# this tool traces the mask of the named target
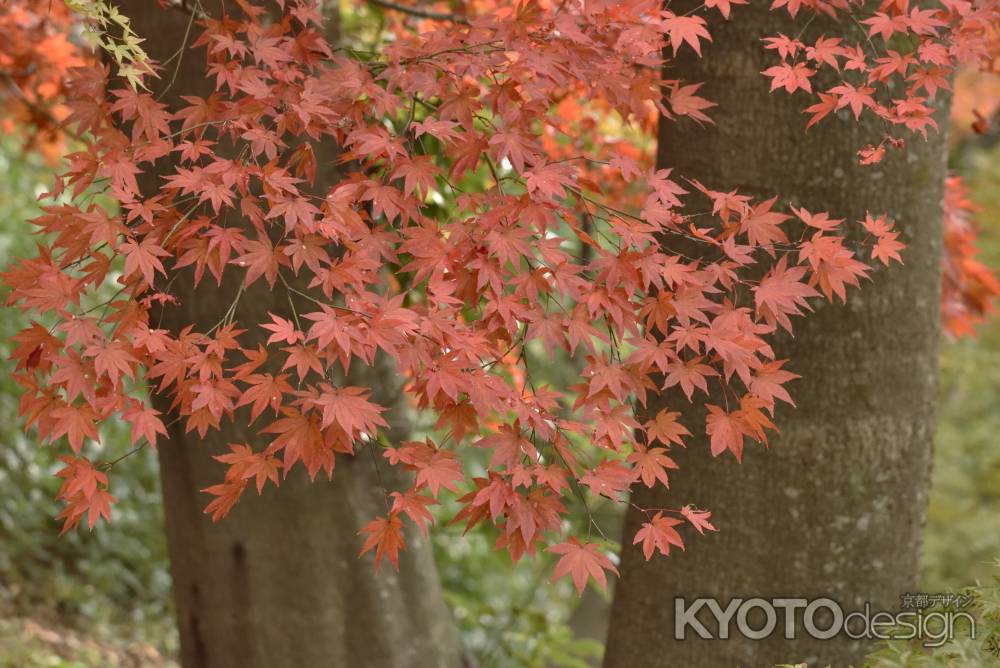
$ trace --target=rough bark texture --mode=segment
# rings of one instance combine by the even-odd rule
[[[831,597],[851,611],[870,601],[874,610],[897,610],[900,593],[914,589],[929,470],[937,364],[944,137],[911,138],[906,152],[892,152],[881,166],[859,167],[854,151],[883,134],[878,123],[856,123],[852,117],[829,118],[805,133],[804,96],[768,92],[767,80],[759,73],[775,60],[762,49],[761,36],[798,33],[783,14],[767,11],[768,3],[753,3],[735,8],[732,23],[716,22],[703,60],[683,57],[667,75],[705,83],[702,95],[718,103],[712,127],[685,122],[661,124],[659,164],[720,190],[735,188],[760,196],[794,196],[800,205],[857,221],[869,211],[891,213],[908,245],[902,267],[876,271],[861,292],[853,291],[846,306],[816,302],[816,310],[776,347],[779,356],[793,359],[788,368],[804,377],[790,386],[798,408],[778,409],[779,434],[772,439],[769,451],[750,446],[741,465],[728,455],[713,460],[705,438],[672,452],[680,467],[668,492],[637,491],[634,501],[642,507],[697,505],[713,510],[718,533],[689,539],[686,551],[646,562],[637,548],[626,548],[613,606],[605,668],[767,666],[782,662],[840,666],[859,665],[867,645],[850,639],[812,640],[803,633],[798,611],[796,640],[783,638],[783,621],[767,640],[699,640],[689,628],[686,641],[674,641],[674,598],[718,597],[723,608],[731,598]],[[846,25],[816,20],[805,36],[842,34]],[[623,537],[628,544],[644,518],[630,509]],[[674,410],[685,406],[663,395],[649,407],[653,414],[669,401]],[[691,424],[705,424],[703,411],[686,410]]]
[[[453,668],[461,664],[456,634],[443,599],[429,544],[418,535],[408,535],[398,574],[389,566],[374,574],[371,556],[358,560],[360,527],[384,512],[383,485],[393,486],[385,464],[377,472],[373,457],[362,447],[355,458],[339,456],[332,482],[322,474],[311,484],[303,470],[297,470],[276,489],[269,487],[260,498],[250,489],[227,518],[214,525],[202,511],[209,497],[199,490],[221,481],[225,468],[211,457],[227,450],[228,443],[249,443],[262,450],[270,436],[259,434],[266,416],[251,425],[247,413],[237,412],[237,420],[203,439],[175,424],[159,449],[169,551],[184,668],[356,667],[361,668]],[[220,288],[208,277],[197,290],[191,290],[191,273],[184,273],[173,288],[182,305],[166,312],[163,325],[175,329],[192,322],[204,330],[217,323],[237,293],[238,281],[228,280]],[[151,57],[162,62],[182,46],[189,16],[161,9],[149,0],[127,0],[122,7]],[[351,383],[374,387],[374,400],[389,407],[394,439],[405,438],[407,422],[394,369],[384,364],[379,368],[352,375]],[[237,321],[265,322],[267,310],[289,318],[287,299],[279,284],[273,293],[261,279],[239,301]],[[204,52],[186,50],[173,86],[164,98],[172,105],[180,95],[205,95],[212,90],[204,79]],[[159,86],[171,80],[176,60],[167,67]],[[244,346],[256,347],[253,331],[240,338]],[[145,187],[153,187],[157,174],[145,174]],[[162,411],[169,402],[162,397],[155,400]],[[332,181],[332,170],[319,180]]]

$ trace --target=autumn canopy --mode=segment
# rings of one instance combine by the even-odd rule
[[[113,463],[88,454],[103,422],[126,421],[135,446],[153,445],[171,429],[206,435],[228,421],[243,420],[269,436],[265,449],[234,442],[206,496],[206,512],[221,520],[243,495],[276,485],[295,468],[336,477],[339,459],[363,455],[408,472],[409,488],[385,490],[385,513],[365,526],[358,548],[397,565],[407,522],[427,531],[431,506],[447,493],[460,499],[456,522],[495,524],[498,544],[516,560],[544,548],[560,556],[555,576],[570,576],[579,589],[615,570],[595,533],[566,530],[568,508],[594,494],[624,500],[631,485],[663,485],[682,474],[669,454],[695,433],[708,434],[712,455],[741,458],[747,444],[767,444],[776,402],[793,403],[791,362],[776,358],[771,343],[819,298],[841,302],[879,267],[906,260],[900,233],[886,211],[857,220],[797,206],[794,191],[758,199],[651,166],[648,134],[660,116],[710,124],[714,105],[699,94],[700,82],[669,78],[672,58],[711,49],[706,11],[739,22],[741,1],[708,0],[696,12],[676,13],[658,0],[473,3],[466,15],[391,10],[393,41],[376,53],[330,43],[319,11],[310,1],[232,2],[221,15],[196,4],[163,2],[160,11],[190,15],[190,43],[177,58],[199,59],[218,90],[169,105],[151,90],[170,88],[177,63],[149,59],[124,19],[99,2],[49,9],[49,1],[16,0],[0,20],[0,71],[15,94],[3,102],[38,130],[33,140],[71,148],[67,171],[56,180],[34,225],[40,234],[37,254],[14,263],[3,275],[12,302],[35,320],[15,338],[24,425],[63,450],[63,529],[111,518]],[[933,111],[956,66],[994,67],[989,38],[1000,17],[997,0],[945,0],[931,8],[894,0],[875,5],[838,0],[775,0],[772,7],[805,25],[818,13],[862,27],[806,43],[797,35],[767,35],[760,44],[774,63],[760,74],[763,86],[802,101],[803,127],[875,116],[886,126],[881,144],[852,147],[871,166],[938,129]],[[953,183],[943,309],[950,328],[961,334],[980,313],[997,285],[971,257],[960,186]],[[393,364],[412,407],[432,412],[440,438],[392,442],[386,410],[355,377],[359,367]],[[634,537],[648,559],[712,529],[709,512],[692,505],[644,509],[649,519]],[[231,305],[210,326],[180,322],[184,295],[205,282],[216,285]],[[576,358],[583,373],[566,385],[537,383],[529,349],[549,360]],[[255,320],[239,317],[241,301],[265,285],[280,306]],[[98,45],[91,53],[70,44],[64,34],[79,11]],[[675,393],[677,405],[640,422],[635,411],[663,389]],[[464,470],[457,453],[470,448],[485,452],[482,470]],[[706,422],[684,419],[686,402],[708,403]],[[614,132],[597,132],[606,117],[615,119]],[[334,160],[337,178],[317,178]]]

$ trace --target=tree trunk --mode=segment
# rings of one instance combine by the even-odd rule
[[[878,143],[885,128],[878,122],[857,122],[845,111],[805,132],[804,96],[768,92],[768,82],[760,73],[775,60],[759,41],[763,35],[798,33],[785,14],[768,11],[768,3],[753,3],[734,8],[732,22],[715,21],[704,59],[680,57],[666,76],[706,82],[701,94],[719,104],[712,116],[717,125],[703,127],[691,122],[661,122],[657,163],[718,190],[737,189],[758,196],[795,196],[797,205],[857,221],[868,211],[890,213],[902,233],[905,266],[876,270],[860,292],[851,293],[846,306],[815,302],[816,312],[795,323],[795,338],[784,337],[776,348],[779,358],[791,358],[788,368],[804,377],[790,386],[798,408],[778,408],[776,422],[781,432],[771,440],[769,451],[751,447],[740,466],[730,455],[712,459],[704,437],[672,452],[680,467],[668,491],[637,489],[633,501],[641,507],[677,507],[690,503],[713,510],[718,533],[689,537],[686,550],[646,562],[638,548],[625,547],[613,608],[604,666],[610,668],[757,666],[801,662],[819,666],[859,664],[869,644],[839,636],[830,640],[811,639],[802,629],[802,610],[797,611],[795,639],[784,639],[783,619],[768,639],[750,640],[736,633],[728,640],[701,640],[688,626],[685,641],[675,641],[675,597],[716,597],[724,610],[730,598],[830,597],[850,612],[871,601],[872,610],[898,610],[900,593],[914,589],[928,482],[936,382],[945,136],[909,137],[907,150],[891,152],[881,166],[861,167],[854,152],[869,142]],[[851,24],[815,19],[805,37],[841,34]],[[644,517],[630,508],[623,537],[628,546]],[[705,424],[702,408],[687,408],[686,422]],[[654,415],[669,399],[660,395],[648,409]],[[946,110],[939,110],[938,123],[946,127]],[[674,411],[687,404],[670,401]]]
[[[311,483],[300,465],[277,489],[268,487],[260,497],[249,489],[228,517],[215,524],[202,511],[209,497],[199,490],[222,481],[225,466],[211,459],[233,443],[248,443],[261,451],[270,437],[260,434],[266,416],[251,425],[248,414],[237,411],[237,419],[204,438],[184,433],[183,422],[170,427],[169,439],[159,449],[171,570],[184,668],[368,667],[375,668],[454,668],[461,664],[456,633],[442,596],[429,543],[418,534],[408,536],[398,575],[388,565],[375,574],[370,556],[359,560],[359,528],[384,511],[383,485],[393,486],[387,466],[378,471],[370,449],[360,446],[356,458],[339,455],[332,482],[321,475]],[[176,79],[163,99],[172,106],[181,95],[209,95],[215,84],[206,80],[203,50],[191,51],[183,44],[189,16],[160,8],[150,0],[128,0],[122,5],[149,56],[163,63],[180,47],[185,50]],[[233,274],[219,288],[209,277],[194,291],[188,272],[173,285],[181,306],[167,311],[163,325],[175,331],[192,322],[203,332],[219,321],[237,293],[240,278]],[[373,388],[373,399],[388,408],[393,440],[406,438],[407,420],[395,370],[383,361],[377,368],[351,375],[351,382]],[[245,292],[237,308],[237,322],[264,323],[268,311],[290,318],[286,294],[271,291],[262,279]],[[331,146],[319,156],[320,182],[333,182]],[[240,338],[245,348],[265,342],[256,326]],[[157,86],[162,87],[173,78],[176,59],[167,66]],[[144,187],[156,187],[160,175],[147,173]],[[168,411],[169,398],[157,396],[158,409]]]

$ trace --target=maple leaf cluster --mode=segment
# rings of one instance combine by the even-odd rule
[[[252,423],[268,443],[232,443],[205,512],[224,518],[252,482],[258,494],[300,465],[311,475],[333,475],[337,459],[371,447],[381,461],[410,473],[408,489],[386,490],[388,512],[365,526],[363,550],[397,565],[406,520],[426,532],[441,493],[459,494],[458,523],[495,525],[498,545],[516,560],[544,548],[560,556],[555,576],[570,575],[578,588],[614,569],[598,542],[565,535],[567,504],[584,492],[623,501],[632,485],[666,485],[678,467],[668,452],[704,434],[714,455],[742,456],[746,443],[766,444],[777,402],[793,403],[785,385],[795,377],[769,343],[821,298],[842,300],[870,271],[844,233],[850,224],[867,233],[873,262],[900,261],[900,236],[883,214],[853,222],[712,187],[651,167],[627,133],[603,145],[593,138],[602,115],[617,118],[621,128],[648,128],[659,114],[707,123],[712,103],[697,95],[699,83],[660,78],[664,59],[687,48],[699,54],[711,36],[701,15],[678,15],[655,0],[490,6],[459,21],[399,20],[392,41],[376,56],[330,47],[315,6],[300,0],[265,9],[242,0],[218,17],[198,16],[196,46],[219,89],[207,97],[185,96],[175,109],[93,65],[76,67],[66,77],[68,125],[87,142],[69,160],[35,225],[44,238],[35,257],[18,260],[3,275],[13,303],[35,319],[15,340],[16,380],[24,390],[20,413],[43,442],[65,442],[73,453],[62,470],[65,529],[111,515],[106,464],[93,464],[84,449],[110,419],[130,424],[133,444],[154,444],[170,425],[203,436],[234,419]],[[386,443],[387,422],[370,389],[342,382],[350,365],[373,365],[379,356],[393,362],[413,406],[434,413],[439,435],[420,442]],[[684,546],[680,529],[712,530],[709,512],[688,506],[652,509],[635,539],[648,557]],[[161,317],[202,281],[213,281],[234,300],[213,328],[162,329]],[[542,348],[553,360],[582,359],[579,382],[563,387],[534,382],[527,347]],[[254,284],[266,284],[289,307],[256,322],[234,318],[240,300]],[[315,188],[319,144],[338,147],[342,178],[325,193]],[[652,393],[676,387],[677,403],[641,423],[636,416]],[[469,447],[485,451],[489,462],[482,476],[465,472],[458,453]],[[684,402],[707,404],[704,423],[682,423]],[[871,108],[857,87],[832,105]],[[93,203],[96,191],[111,195],[121,206],[114,214]],[[735,19],[738,2],[719,1],[705,7]],[[169,400],[169,416],[148,405],[150,392]],[[139,187],[146,172],[165,174],[155,189]],[[698,249],[696,256],[672,251],[666,239]],[[780,85],[804,88],[799,74]],[[818,1],[804,4],[814,11],[834,6]],[[786,58],[806,49],[791,43]],[[930,123],[906,121],[912,131]]]
[[[22,133],[28,149],[39,150],[48,160],[56,161],[64,150],[64,134],[60,124],[67,111],[61,103],[65,93],[64,82],[69,70],[84,64],[84,59],[69,37],[73,19],[72,14],[62,3],[51,3],[46,0],[21,0],[17,2],[5,2],[0,8],[0,113],[2,120],[0,131],[8,135],[27,128],[30,132]]]
[[[802,91],[819,99],[803,110],[810,114],[807,129],[837,111],[848,110],[855,120],[872,113],[886,124],[886,134],[878,144],[862,147],[858,152],[861,164],[875,164],[883,161],[887,148],[903,148],[906,134],[916,131],[926,138],[928,129],[937,130],[934,102],[941,91],[951,91],[953,74],[959,66],[996,71],[996,34],[1000,19],[1000,4],[995,0],[939,0],[929,3],[916,3],[909,0],[881,0],[876,6],[857,0],[773,0],[772,8],[785,8],[793,18],[804,9],[833,18],[845,28],[840,36],[821,35],[812,41],[783,34],[765,38],[766,48],[775,52],[782,62],[763,71],[771,80],[771,90]],[[839,82],[822,90],[813,90],[812,81],[822,69],[827,71]]]
[[[944,210],[944,258],[941,301],[942,326],[951,335],[956,337],[973,335],[977,324],[983,321],[993,308],[993,303],[1000,291],[1000,282],[991,269],[976,259],[975,241],[977,237],[977,231],[971,217],[977,208],[968,198],[968,188],[959,176],[951,176],[946,180]]]

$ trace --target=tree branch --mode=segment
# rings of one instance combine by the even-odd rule
[[[200,20],[204,20],[210,18],[207,12],[201,7],[200,2],[196,3],[197,6],[193,6],[189,5],[188,0],[174,0],[167,3],[167,6],[172,9],[182,12]]]
[[[44,120],[53,127],[76,139],[81,139],[77,133],[66,127],[63,122],[53,116],[49,110],[31,100],[24,92],[17,83],[13,76],[5,71],[0,71],[0,81],[6,84],[10,93],[32,113]]]
[[[386,9],[405,13],[413,16],[435,20],[448,21],[465,25],[469,25],[468,19],[460,15],[430,11],[404,5],[398,4],[389,0],[365,0],[370,4]]]

